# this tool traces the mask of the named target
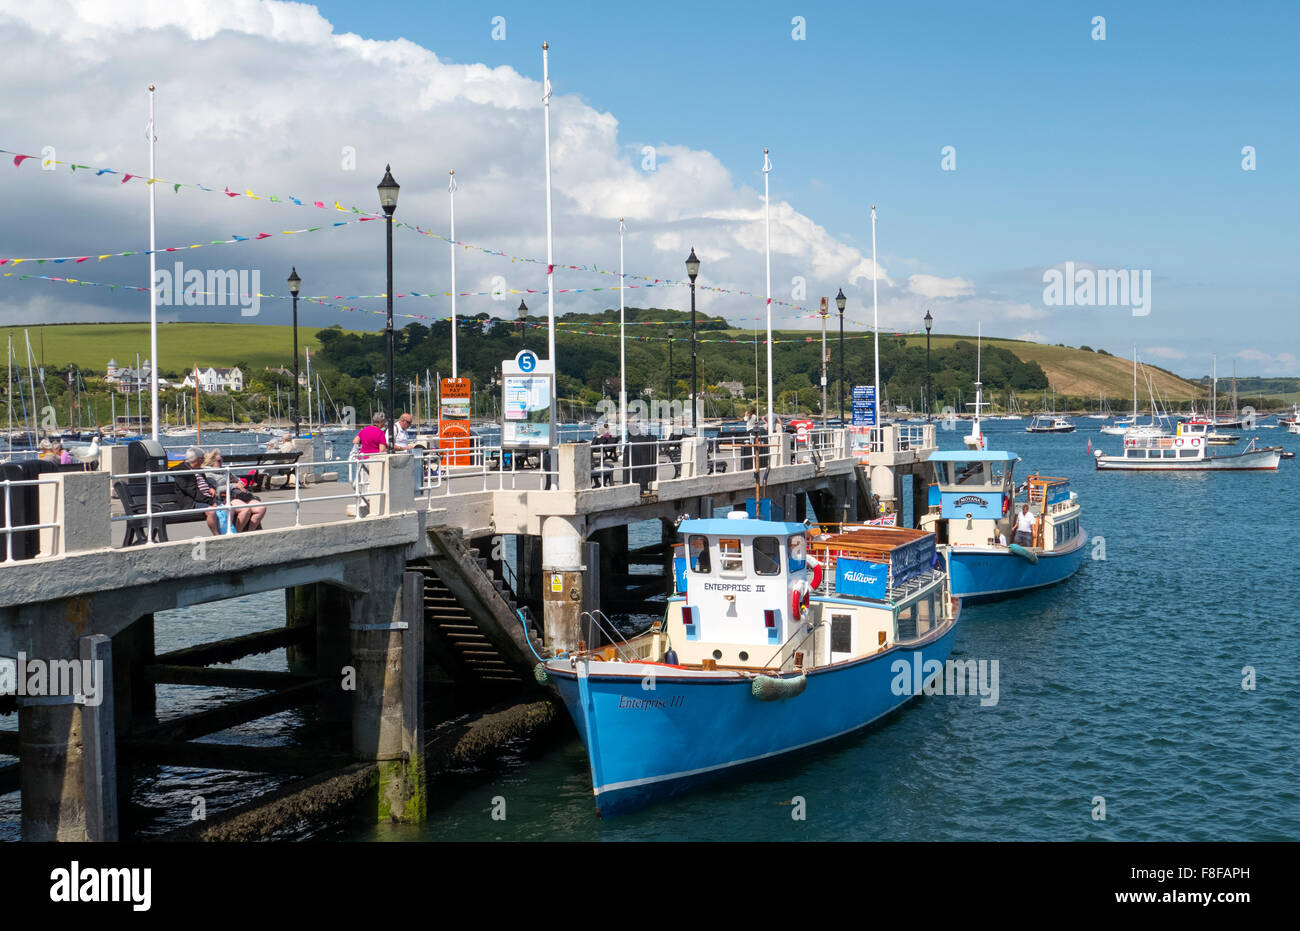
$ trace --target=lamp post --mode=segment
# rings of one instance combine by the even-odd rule
[[[933,400],[931,394],[930,340],[933,318],[928,308],[924,320],[927,339],[926,348],[926,393],[927,415],[927,423],[931,422],[931,414],[933,406]]]
[[[827,383],[826,324],[829,313],[827,300],[824,296],[821,300],[819,314],[821,318],[822,339],[821,344],[821,376],[822,400],[821,409],[823,420],[823,429],[827,428]]]
[[[668,388],[667,392],[670,402],[675,389],[673,378],[673,368],[672,355],[674,331],[670,326],[667,331],[668,345]]]
[[[293,335],[293,376],[294,400],[293,404],[294,432],[295,439],[300,436],[299,389],[298,375],[299,371],[298,360],[298,332],[297,317],[298,301],[301,281],[294,266],[288,279],[289,289],[292,297]]]
[[[521,351],[525,346],[526,317],[528,313],[528,309],[525,302],[522,298],[517,311],[520,323],[521,345]]]
[[[700,263],[692,247],[690,254],[686,261],[687,272],[690,280],[691,298],[691,360],[692,370],[691,393],[691,422],[693,434],[697,432],[697,380],[696,305],[696,279],[699,271]]]
[[[392,218],[396,208],[400,187],[391,174],[391,166],[386,166],[385,175],[377,187],[382,208],[385,214],[386,223],[387,283],[386,290],[387,378],[387,402],[386,406],[387,434],[387,445],[389,452],[393,450],[394,440],[395,414],[394,332],[393,327],[393,257]]]
[[[845,385],[844,362],[844,314],[846,306],[846,298],[841,287],[836,297],[836,301],[839,317],[839,331],[840,367],[839,382],[839,404],[840,426],[844,427],[844,389]]]

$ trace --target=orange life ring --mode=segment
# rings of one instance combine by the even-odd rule
[[[821,586],[823,578],[823,568],[820,562],[814,557],[810,555],[806,557],[806,564],[812,568],[812,575],[811,586],[813,590],[818,590]]]
[[[797,587],[791,590],[791,619],[797,621],[802,618],[809,605],[810,597],[808,592]]]

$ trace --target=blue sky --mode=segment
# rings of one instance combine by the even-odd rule
[[[82,29],[13,0],[0,0],[0,14],[36,31],[7,30],[14,50],[93,63],[36,81],[29,68],[5,77],[23,88],[0,104],[5,148],[34,149],[58,124],[74,157],[108,134],[116,143],[93,153],[138,167],[138,107],[120,107],[121,88],[158,78],[170,93],[164,164],[271,188],[280,183],[368,203],[375,166],[391,158],[404,186],[402,215],[438,227],[445,212],[445,163],[466,177],[457,205],[460,238],[540,256],[538,112],[527,84],[541,78],[540,42],[549,40],[554,91],[553,136],[572,130],[594,156],[557,162],[557,252],[609,265],[613,195],[587,198],[565,168],[620,191],[651,144],[686,174],[654,179],[628,208],[657,210],[632,224],[628,270],[677,277],[685,248],[694,244],[716,284],[762,291],[761,224],[755,227],[763,145],[773,149],[772,200],[796,212],[785,231],[795,245],[774,257],[774,295],[787,298],[792,274],[808,276],[810,305],[843,283],[858,327],[869,321],[870,204],[878,204],[883,323],[889,328],[915,328],[928,307],[940,331],[1023,337],[1130,352],[1184,374],[1206,373],[1212,351],[1243,374],[1300,375],[1300,330],[1292,278],[1300,153],[1300,76],[1293,48],[1300,5],[1132,3],[902,4],[431,4],[402,0],[328,0],[298,7],[241,0],[179,0],[165,11],[102,13],[73,1]],[[1138,318],[1122,307],[1045,307],[1042,275],[1068,261],[1085,268],[1151,270],[1152,313]],[[35,219],[60,212],[22,184],[3,189],[16,216],[34,218],[34,236],[0,233],[0,255],[93,251],[100,242],[67,241],[66,225]],[[162,243],[206,238],[266,222],[245,203],[214,207],[189,200],[163,219]],[[349,266],[356,244],[339,232],[310,272],[324,293],[373,293],[382,289],[372,261]],[[24,298],[3,282],[0,315],[19,323],[38,311],[64,319],[139,318],[138,304],[82,299],[59,308]],[[384,44],[404,38],[437,56],[405,75],[406,61],[371,61],[341,38],[347,32]],[[427,253],[403,241],[398,256],[406,288],[435,289]],[[239,254],[278,283],[283,264],[310,260],[272,243]],[[82,219],[83,231],[121,225],[122,197],[95,192],[97,212]],[[347,177],[322,165],[347,141],[360,144],[364,165]],[[401,96],[403,111],[391,128],[371,109],[389,93]],[[379,321],[310,310],[308,322],[372,326]],[[412,105],[420,89],[457,81],[446,101]],[[485,199],[478,170],[517,182]],[[496,269],[470,265],[457,285],[490,279]],[[762,309],[720,300],[711,309],[734,316]],[[177,95],[184,93],[186,139],[177,139]],[[1242,171],[1242,146],[1255,147],[1257,170]],[[954,148],[956,171],[941,170],[943,147]],[[680,307],[682,295],[659,291],[656,302]],[[1095,16],[1105,16],[1105,40],[1093,39]],[[497,16],[505,18],[505,40],[492,39]],[[594,297],[561,310],[605,307]],[[470,73],[491,89],[475,99]],[[802,16],[805,39],[793,39],[793,18]],[[718,224],[748,210],[746,223]],[[105,14],[124,18],[106,31]]]

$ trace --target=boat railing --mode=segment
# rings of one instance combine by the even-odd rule
[[[783,644],[778,648],[761,668],[767,670],[784,671],[786,664],[791,663],[796,657],[798,650],[810,636],[812,636],[820,625],[820,622],[804,621],[799,626]],[[777,659],[788,649],[788,654],[786,658],[774,664]],[[805,665],[814,665],[809,662]]]
[[[599,631],[609,642],[621,656],[624,662],[636,662],[636,657],[630,651],[634,651],[629,642],[606,615],[599,608],[588,611],[583,611],[579,618],[580,622],[585,619],[590,621],[593,630]],[[627,647],[626,651],[619,645],[619,641]]]

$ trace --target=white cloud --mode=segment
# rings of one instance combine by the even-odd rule
[[[1030,330],[1021,332],[1014,337],[1016,339],[1037,342],[1047,342],[1046,336],[1040,331]]]
[[[1187,358],[1187,353],[1172,347],[1162,346],[1154,346],[1152,347],[1146,347],[1143,351],[1143,355],[1152,358],[1170,360],[1181,360]]]
[[[908,290],[923,297],[934,298],[951,298],[967,296],[974,293],[974,284],[970,280],[958,277],[946,278],[925,274],[913,274],[908,279]]]
[[[448,168],[457,169],[457,238],[516,255],[545,257],[541,83],[508,67],[450,63],[408,40],[375,41],[340,33],[311,5],[270,0],[146,0],[129,4],[60,0],[38,4],[1,0],[0,147],[35,154],[53,144],[58,158],[143,173],[148,166],[143,134],[150,82],[157,82],[159,177],[377,209],[375,186],[388,162],[402,187],[397,219],[446,233]],[[556,95],[551,112],[556,262],[617,270],[617,217],[627,217],[627,272],[684,279],[683,259],[693,245],[702,261],[701,283],[764,292],[762,193],[739,181],[713,154],[669,142],[656,145],[657,171],[642,171],[640,149],[620,140],[618,119],[570,95]],[[9,221],[0,232],[0,257],[112,252],[147,247],[145,186],[0,162],[0,188]],[[360,295],[383,292],[383,238],[377,222],[349,228],[187,252],[187,266],[260,268],[269,292],[297,265],[305,294]],[[774,298],[790,301],[793,277],[807,280],[807,306],[842,286],[859,307],[870,302],[871,259],[787,203],[774,200],[771,210]],[[333,213],[158,186],[159,247],[314,225]],[[399,230],[395,232],[395,291],[437,292],[448,289],[446,244]],[[50,289],[40,319],[96,319],[148,308],[147,296],[108,299],[91,288],[70,297],[44,283],[26,282],[21,287]],[[457,253],[459,282],[505,280],[507,288],[545,288],[545,267],[464,250]],[[147,284],[147,260],[138,257],[77,266],[87,280]],[[762,315],[763,299],[702,294],[709,311],[741,320]],[[616,307],[615,291],[556,295],[557,313]],[[558,268],[556,288],[610,288],[612,277]],[[458,299],[458,312],[511,316],[518,300]],[[10,319],[34,310],[12,281],[0,279],[0,309]],[[637,304],[686,307],[685,288],[633,292]],[[316,322],[369,325],[368,316],[315,310],[303,310]],[[402,300],[397,311],[442,317],[449,302]],[[281,307],[264,303],[262,320],[276,321]],[[793,311],[777,308],[777,322],[792,323]],[[355,150],[355,171],[344,168],[348,146]],[[528,304],[545,312],[545,295],[534,295]],[[552,57],[552,72],[563,74],[563,57]],[[893,284],[882,267],[881,291]]]

